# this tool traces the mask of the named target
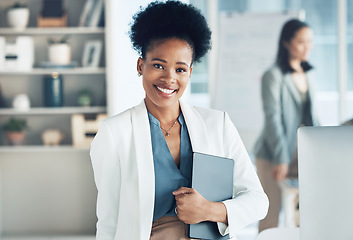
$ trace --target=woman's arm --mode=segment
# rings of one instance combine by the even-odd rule
[[[106,240],[110,239],[113,240],[115,235],[118,218],[119,210],[118,208],[119,204],[120,180],[120,166],[119,161],[113,141],[112,135],[107,124],[103,121],[100,126],[99,130],[92,143],[90,153],[94,174],[96,186],[98,191],[97,202],[97,218],[98,216],[96,239],[98,240],[102,239]]]
[[[230,237],[235,236],[237,232],[251,223],[262,219],[266,216],[269,204],[267,196],[264,192],[253,165],[250,159],[247,151],[235,127],[226,113],[224,115],[224,145],[225,157],[231,158],[234,160],[233,183],[233,199],[227,200],[223,202],[226,208],[227,212],[228,226],[218,222],[218,226],[221,232],[226,233],[229,231]]]

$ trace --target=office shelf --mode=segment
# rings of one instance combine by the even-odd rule
[[[75,147],[73,136],[75,131],[90,138],[95,134],[96,129],[80,130],[81,124],[72,124],[72,115],[82,114],[88,122],[96,118],[96,114],[107,113],[107,78],[113,74],[108,74],[111,64],[107,64],[107,53],[112,51],[106,43],[106,39],[110,39],[112,32],[104,27],[78,27],[87,0],[62,0],[67,16],[66,27],[38,28],[38,16],[42,13],[44,0],[25,0],[20,2],[28,6],[30,11],[28,27],[21,31],[9,28],[5,10],[19,0],[0,0],[0,7],[0,54],[3,58],[0,75],[0,201],[0,240],[93,240],[96,229],[95,205],[97,192],[94,182],[93,172],[89,154],[89,143],[81,148]],[[71,48],[71,66],[76,68],[64,68],[49,64],[49,51],[51,43],[65,39]],[[10,118],[25,119],[28,126],[24,142],[21,146],[11,146],[2,127]],[[46,85],[48,77],[58,71],[62,80],[62,92],[62,107],[46,107],[48,89]],[[42,135],[51,131],[60,131],[60,146],[45,146]],[[13,108],[21,94],[28,96],[31,108],[26,111],[20,111]],[[90,92],[91,107],[81,107],[81,92]],[[29,39],[27,46],[21,45],[20,36]],[[29,71],[18,71],[26,65]],[[108,7],[112,0],[104,0]],[[51,141],[57,140],[53,132]],[[82,67],[84,61],[88,67]],[[58,89],[57,84],[51,88]],[[99,41],[101,45],[93,45]]]
[[[106,107],[104,106],[95,106],[93,107],[58,107],[54,108],[45,107],[31,108],[27,110],[18,110],[11,108],[0,109],[0,116],[19,115],[23,116],[30,115],[56,115],[61,114],[59,115],[66,114],[70,115],[73,114],[86,114],[101,113],[105,113],[106,111]]]
[[[82,67],[79,67],[75,68],[34,68],[30,71],[2,71],[0,72],[0,76],[3,75],[14,76],[18,76],[39,75],[43,75],[50,74],[54,72],[57,72],[63,75],[80,75],[91,74],[89,75],[95,74],[99,75],[101,74],[105,74],[106,69],[104,67],[94,68]]]
[[[33,0],[27,0],[26,3],[30,10],[31,17],[29,20],[28,27],[22,30],[17,30],[13,28],[7,27],[6,22],[0,22],[0,36],[5,38],[6,43],[16,42],[17,37],[23,36],[27,36],[31,38],[33,42],[34,61],[33,68],[27,71],[15,70],[8,70],[4,67],[0,74],[0,100],[2,105],[0,109],[0,128],[7,121],[9,117],[19,117],[27,120],[30,130],[26,139],[28,145],[35,145],[39,144],[41,133],[48,129],[59,129],[66,134],[63,144],[72,144],[72,134],[71,115],[76,114],[93,115],[107,112],[106,87],[107,71],[105,58],[107,49],[105,45],[106,33],[105,27],[82,27],[78,26],[83,8],[87,0],[65,1],[65,7],[67,8],[68,20],[66,27],[37,27],[37,19],[32,16],[37,16],[42,6],[41,1]],[[56,67],[52,68],[45,68],[39,67],[44,62],[48,62],[49,44],[50,40],[58,40],[65,37],[71,48],[71,61],[77,63],[77,67],[73,68]],[[54,71],[58,73],[62,76],[62,91],[63,107],[45,107],[45,95],[43,91],[44,87],[43,81],[47,75],[52,75]],[[82,67],[82,61],[88,45],[89,41],[99,41],[103,44],[101,50],[94,52],[99,55],[91,55],[90,58],[98,57],[98,65],[93,67]],[[17,94],[26,94],[30,101],[31,108],[26,111],[21,111],[11,108],[15,97]],[[92,107],[80,107],[78,103],[78,98],[81,91],[87,91],[91,93]],[[5,145],[5,138],[0,131],[0,145]],[[8,7],[9,3],[1,1],[0,6],[2,8]],[[14,52],[20,57],[22,52]],[[33,149],[42,149],[40,146]],[[12,150],[21,148],[9,148]]]
[[[85,34],[103,34],[105,33],[105,29],[101,27],[74,27],[48,28],[44,28],[30,27],[32,28],[27,28],[23,30],[18,30],[11,28],[0,28],[0,35],[55,35],[72,34],[76,35]]]
[[[27,152],[36,153],[60,152],[62,153],[65,152],[89,152],[89,148],[76,148],[70,145],[49,146],[39,145],[27,145],[29,146],[23,145],[25,146],[0,146],[0,153],[29,153]]]

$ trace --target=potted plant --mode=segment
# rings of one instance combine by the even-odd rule
[[[6,137],[10,144],[11,145],[20,145],[23,143],[25,136],[25,131],[29,129],[28,124],[27,126],[27,121],[23,119],[19,119],[11,118],[2,126],[2,128],[5,133]]]
[[[64,35],[62,38],[55,40],[51,38],[50,38],[48,42],[49,46],[48,57],[50,62],[56,64],[62,65],[69,64],[71,61],[71,47],[68,42],[68,35]]]
[[[81,106],[88,107],[92,105],[92,92],[88,89],[84,89],[80,91],[78,96],[77,101],[78,105]]]
[[[8,8],[7,11],[7,21],[9,26],[18,30],[22,30],[26,28],[28,24],[30,11],[27,5],[16,2],[18,3],[16,3]]]

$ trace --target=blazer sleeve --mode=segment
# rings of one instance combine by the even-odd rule
[[[118,221],[119,206],[120,184],[121,184],[120,177],[120,165],[119,160],[111,132],[105,121],[102,121],[97,134],[91,144],[90,154],[93,168],[95,181],[98,192],[97,201],[97,219],[98,217],[96,239],[99,240],[113,240],[114,238]]]
[[[263,108],[265,116],[265,123],[263,135],[264,135],[264,143],[271,150],[272,154],[272,159],[269,159],[275,164],[287,163],[288,165],[291,161],[287,141],[285,137],[285,133],[281,118],[282,112],[281,96],[282,86],[283,77],[279,70],[277,71],[273,69],[264,74],[262,81],[262,86],[261,88]]]
[[[233,193],[233,199],[227,200],[223,202],[226,206],[228,221],[228,226],[222,223],[218,223],[218,227],[222,235],[229,232],[231,238],[235,237],[236,233],[243,228],[251,223],[255,222],[264,218],[267,213],[269,204],[267,196],[264,192],[253,165],[238,133],[238,132],[227,114],[225,112],[224,123],[224,143],[226,156],[230,157],[234,160]]]

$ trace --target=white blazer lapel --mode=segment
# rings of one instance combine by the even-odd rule
[[[147,110],[144,101],[132,110],[132,117],[133,133],[136,151],[136,158],[138,175],[139,177],[138,182],[139,196],[140,232],[140,239],[146,239],[149,235],[151,230],[153,215],[154,203],[155,183],[154,172],[153,157],[149,122]]]
[[[199,114],[194,108],[187,104],[181,101],[180,102],[181,108],[188,130],[191,143],[193,152],[197,152],[206,153],[210,153],[210,146],[206,130],[206,125],[205,127],[204,122]]]

